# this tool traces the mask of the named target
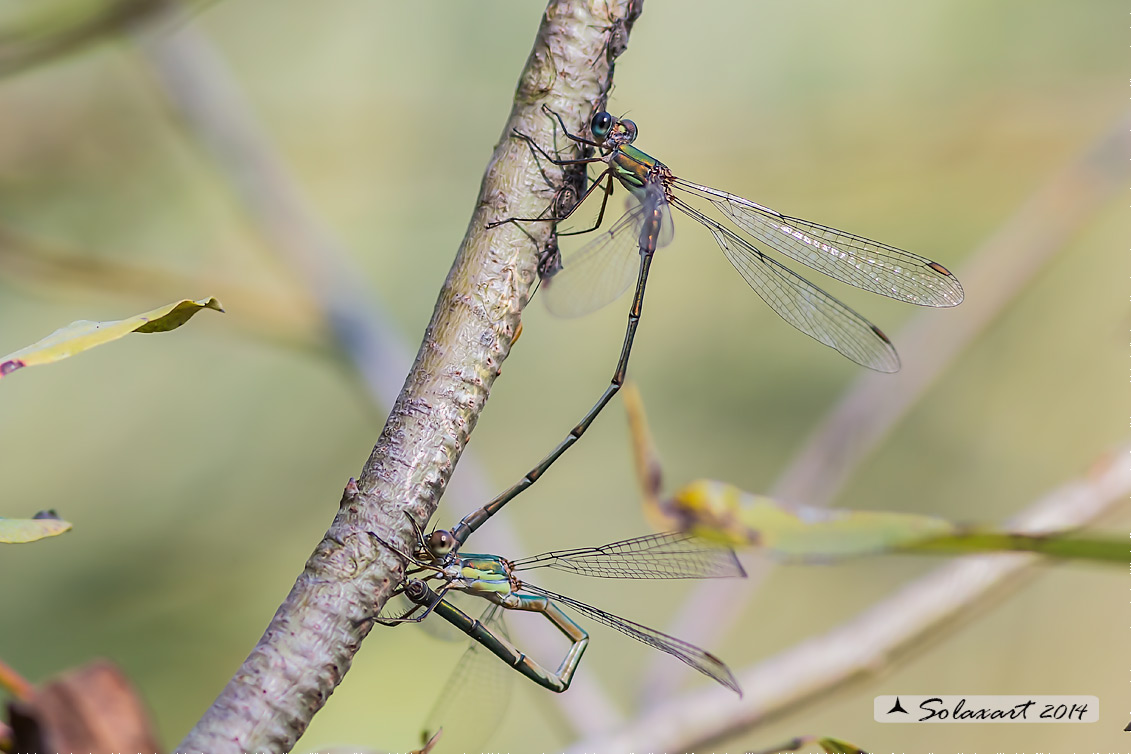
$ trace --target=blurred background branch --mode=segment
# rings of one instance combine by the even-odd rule
[[[246,330],[245,335],[287,347],[307,349],[330,357],[332,344],[322,338],[317,315],[309,298],[297,293],[286,294],[257,290],[254,286],[204,274],[180,273],[164,267],[146,267],[135,261],[128,262],[94,255],[89,252],[63,248],[24,236],[8,228],[0,228],[0,274],[10,283],[18,281],[25,289],[40,291],[47,296],[58,296],[62,290],[68,298],[82,294],[164,300],[171,299],[188,291],[211,291],[219,298],[239,302],[238,313],[232,317],[237,326]]]
[[[11,75],[76,54],[136,27],[157,22],[158,17],[166,16],[169,5],[165,0],[110,0],[100,4],[60,3],[39,3],[34,16],[22,19],[18,27],[12,26],[0,33],[0,76]],[[179,22],[217,0],[181,0],[176,4],[179,15],[169,20]]]
[[[863,373],[822,420],[767,494],[777,500],[821,507],[832,504],[846,482],[916,403],[925,398],[934,384],[1034,280],[1056,255],[1070,248],[1068,244],[1124,188],[1126,169],[1121,157],[1131,148],[1131,115],[1124,113],[1068,164],[1055,173],[973,252],[957,273],[969,293],[966,302],[945,316],[920,311],[898,335],[904,364],[898,379],[879,373]],[[711,646],[738,627],[741,615],[773,565],[766,557],[747,558],[748,580],[738,586],[708,582],[698,585],[681,610],[671,631]],[[655,701],[671,694],[683,670],[654,660],[645,689],[646,700]]]
[[[332,338],[363,380],[375,405],[390,407],[401,389],[410,364],[408,343],[389,324],[390,318],[379,301],[364,285],[362,275],[325,225],[315,216],[299,188],[258,125],[221,60],[196,28],[188,24],[169,34],[141,36],[140,44],[161,88],[180,117],[190,137],[203,148],[242,204],[256,229],[290,269],[293,281],[308,291],[329,327]],[[169,20],[183,12],[179,2],[164,2]]]
[[[1036,575],[1043,559],[1030,555],[1001,554],[961,558],[903,586],[893,594],[829,630],[737,674],[745,694],[740,700],[712,688],[645,706],[629,724],[613,732],[579,741],[569,751],[578,752],[637,750],[698,750],[740,732],[747,741],[759,725],[825,695],[847,692],[847,684],[873,679],[933,645],[947,634],[999,605],[1004,595]],[[1102,458],[1086,475],[1053,490],[1008,522],[1009,529],[1035,534],[1075,529],[1106,518],[1126,505],[1131,489],[1131,444],[1126,444]]]

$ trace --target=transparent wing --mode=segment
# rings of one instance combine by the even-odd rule
[[[652,180],[642,189],[636,189],[630,196],[630,201],[639,203],[643,212],[643,220],[640,226],[638,242],[639,248],[650,248],[654,251],[670,244],[674,237],[674,229],[664,184],[658,180]]]
[[[617,299],[631,287],[636,278],[640,262],[639,240],[647,208],[633,198],[629,210],[607,230],[600,232],[599,236],[574,253],[563,258],[560,271],[542,281],[542,294],[549,312],[559,317],[577,317],[593,312]],[[657,247],[670,242],[672,235],[670,211],[664,201],[658,210],[663,213]]]
[[[697,579],[735,577],[744,577],[745,573],[733,551],[680,532],[672,532],[639,537],[600,546],[549,552],[515,561],[511,564],[516,571],[550,568],[592,577],[639,579]]]
[[[883,372],[897,372],[900,365],[898,356],[886,335],[850,308],[765,254],[732,231],[677,197],[672,201],[675,205],[709,229],[727,258],[759,296],[780,316],[799,330],[839,352],[858,364]]]
[[[436,750],[437,754],[446,751],[458,752],[478,750],[497,728],[508,706],[514,674],[512,670],[478,642],[472,641],[445,682],[424,724],[421,742],[442,726],[445,732]],[[509,641],[499,606],[491,604],[478,620]],[[470,705],[468,700],[479,700]]]
[[[673,656],[742,696],[741,690],[733,674],[725,664],[713,655],[689,643],[645,626],[609,613],[584,603],[529,584],[524,584],[521,590],[544,596],[560,604],[565,605],[590,618],[641,642]]]
[[[941,264],[912,253],[866,238],[801,219],[785,216],[742,197],[675,178],[673,185],[711,202],[740,228],[770,248],[814,269],[858,288],[913,304],[936,307],[953,307],[963,300],[964,292],[958,280]]]

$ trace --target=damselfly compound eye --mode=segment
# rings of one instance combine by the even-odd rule
[[[430,552],[437,556],[447,555],[452,549],[455,543],[454,537],[447,530],[436,530],[428,536],[427,544]]]
[[[599,140],[603,140],[610,132],[613,126],[615,119],[608,113],[604,111],[600,111],[594,115],[590,125],[591,131],[594,137]]]

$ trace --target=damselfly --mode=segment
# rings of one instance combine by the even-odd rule
[[[514,561],[494,555],[458,553],[459,543],[449,530],[437,530],[426,536],[417,528],[417,543],[413,553],[402,552],[371,531],[372,538],[406,560],[406,580],[396,589],[414,604],[400,616],[375,618],[384,625],[418,622],[434,612],[531,680],[554,692],[567,690],[589,641],[589,635],[561,609],[561,605],[675,657],[741,695],[739,687],[731,671],[714,655],[677,638],[520,579],[518,573],[545,567],[595,577],[637,579],[697,579],[746,576],[733,551],[678,533],[650,535],[600,546],[550,552]],[[476,620],[444,598],[453,591],[478,596],[504,609],[540,613],[570,640],[570,647],[554,672],[522,653],[486,622]]]
[[[551,273],[545,277],[543,294],[551,312],[563,316],[577,316],[593,311],[618,298],[637,279],[623,344],[610,384],[591,409],[559,445],[520,480],[452,530],[460,541],[539,478],[583,434],[623,384],[642,306],[652,255],[671,241],[674,234],[670,209],[672,205],[707,228],[732,265],[760,297],[789,324],[859,364],[881,372],[896,372],[901,364],[890,340],[878,327],[759,248],[756,243],[854,287],[913,304],[934,307],[952,307],[963,301],[963,287],[943,265],[918,255],[850,233],[786,215],[736,195],[678,178],[667,166],[633,146],[638,127],[631,121],[598,111],[590,123],[593,140],[570,133],[559,115],[543,108],[557,119],[566,137],[582,147],[600,149],[601,155],[569,160],[557,159],[524,134],[516,133],[553,164],[566,167],[600,163],[607,165],[571,211],[560,217],[511,218],[493,223],[551,221],[560,224],[598,187],[603,187],[603,200],[594,230],[600,225],[616,179],[634,198],[636,205],[597,238],[557,265],[544,258],[539,268]],[[711,203],[734,227],[725,226],[695,206],[694,201]]]

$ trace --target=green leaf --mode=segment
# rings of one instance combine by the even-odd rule
[[[969,531],[920,542],[908,549],[913,552],[930,553],[934,552],[967,553],[1012,551],[1036,553],[1056,558],[1125,563],[1131,555],[1128,542],[1122,537],[1065,533],[1028,534],[980,529],[974,529]]]

